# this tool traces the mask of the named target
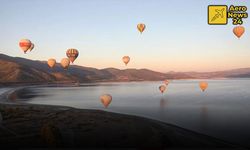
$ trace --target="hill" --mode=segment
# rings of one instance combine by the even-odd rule
[[[101,69],[97,69],[93,68],[74,65],[71,65],[67,71],[61,68],[60,64],[56,64],[55,68],[50,69],[45,61],[36,61],[18,57],[11,57],[0,53],[0,83],[22,83],[45,82],[86,82],[109,81],[133,81],[156,80],[162,80],[168,77],[166,76],[168,75],[161,73],[145,69],[129,69],[121,70],[113,68]]]
[[[2,54],[0,54],[0,83],[45,83],[52,82],[50,83],[59,82],[87,82],[110,81],[155,81],[167,79],[190,79],[213,78],[246,78],[250,77],[250,68],[237,69],[225,71],[211,72],[174,72],[162,73],[146,69],[128,69],[122,70],[114,68],[99,69],[88,67],[73,65],[71,65],[67,71],[61,68],[60,64],[56,64],[55,68],[51,69],[48,67],[46,61],[36,61],[18,57],[13,57]]]

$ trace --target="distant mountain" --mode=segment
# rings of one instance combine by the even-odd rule
[[[113,68],[101,69],[97,69],[93,68],[74,65],[71,65],[67,71],[61,68],[60,64],[56,64],[55,68],[51,69],[47,66],[47,61],[36,61],[18,57],[11,57],[0,53],[0,83],[32,83],[43,82],[41,83],[48,82],[86,82],[109,81],[129,81],[162,80],[168,77],[166,74],[161,73],[145,69],[131,69],[121,70]]]
[[[208,72],[187,72],[184,74],[191,76],[193,78],[250,78],[250,68],[239,68],[241,69],[236,69],[224,71]]]
[[[121,70],[113,68],[106,68],[108,69],[103,69],[101,70],[110,73],[115,81],[145,81],[145,80],[149,81],[158,80],[162,80],[168,77],[166,74],[153,71],[146,69],[129,69]]]
[[[109,81],[154,81],[168,79],[189,79],[212,78],[246,78],[250,77],[250,68],[238,69],[226,71],[210,72],[198,73],[200,72],[175,72],[161,73],[146,69],[128,69],[122,70],[114,68],[98,69],[93,68],[74,65],[71,65],[68,70],[63,70],[60,65],[61,64],[56,64],[55,68],[51,69],[48,67],[46,61],[36,61],[18,57],[11,57],[0,53],[0,83],[39,83],[37,82],[44,83],[52,82],[50,83],[59,82],[86,82]]]

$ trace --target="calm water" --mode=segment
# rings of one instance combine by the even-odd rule
[[[80,87],[57,87],[35,88],[34,90],[46,96],[39,96],[26,101],[27,103],[46,104],[72,106],[77,108],[98,109],[104,109],[98,97],[103,94],[108,93],[113,96],[113,100],[109,107],[105,110],[109,111],[135,115],[154,119],[173,124],[202,133],[232,142],[250,147],[249,143],[250,139],[250,79],[235,79],[233,80],[208,80],[209,84],[209,88],[205,92],[201,92],[198,85],[199,81],[197,80],[181,80],[170,83],[166,91],[163,95],[158,91],[158,87],[162,82],[141,82],[119,83],[105,83],[94,85],[83,85]]]

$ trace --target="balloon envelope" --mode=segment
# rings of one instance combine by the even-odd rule
[[[105,108],[107,108],[111,102],[112,100],[112,96],[108,94],[105,94],[101,96],[100,99]]]
[[[63,58],[61,61],[61,65],[63,69],[68,69],[68,68],[70,64],[70,60],[67,58]]]
[[[208,85],[208,83],[204,81],[203,81],[199,83],[200,88],[203,92],[207,89]]]
[[[47,63],[50,68],[53,68],[55,66],[56,62],[56,60],[51,58],[52,59],[49,59]]]
[[[20,49],[21,48],[24,52],[25,54],[31,46],[31,44],[32,44],[30,40],[26,39],[21,39],[19,42]]]
[[[77,57],[78,57],[79,53],[77,49],[68,49],[66,53],[67,57],[69,58],[72,63],[74,62]]]
[[[165,85],[161,85],[160,87],[159,85],[159,89],[162,94],[166,89],[166,86]]]
[[[122,59],[126,66],[129,62],[130,60],[130,57],[128,56],[124,56]]]
[[[141,23],[137,25],[137,28],[141,34],[144,30],[145,30],[146,26],[145,24]]]
[[[233,32],[239,39],[244,33],[245,31],[245,28],[242,26],[236,26],[238,27],[234,27]]]

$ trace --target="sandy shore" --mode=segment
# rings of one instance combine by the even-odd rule
[[[181,147],[189,148],[193,147],[198,148],[202,147],[211,148],[236,148],[236,146],[232,145],[211,137],[196,133],[168,124],[144,118],[96,110],[89,110],[77,109],[69,107],[26,104],[14,104],[6,100],[11,92],[16,91],[14,90],[7,92],[0,97],[1,101],[0,110],[3,119],[0,126],[0,144],[6,147],[83,147],[116,148],[147,148],[152,147],[156,148]]]

